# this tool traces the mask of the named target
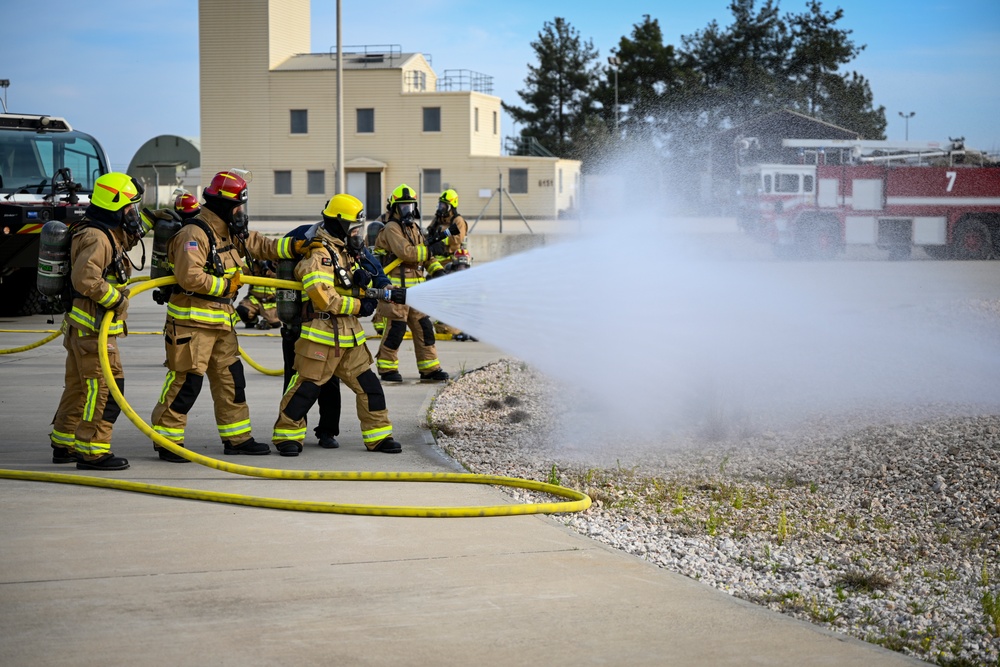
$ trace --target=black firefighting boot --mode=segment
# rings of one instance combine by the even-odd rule
[[[52,445],[52,463],[57,464],[74,463],[80,460],[80,456],[75,449]]]
[[[189,462],[189,459],[183,457],[162,447],[154,446],[154,448],[157,452],[160,459],[166,461],[176,463],[184,463]],[[183,447],[182,443],[177,445]]]
[[[420,373],[420,380],[426,382],[443,382],[449,380],[450,377],[448,373],[439,368],[428,373]]]
[[[236,455],[240,454],[251,455],[270,455],[270,446],[265,443],[257,443],[252,437],[238,445],[232,445],[229,440],[223,441],[224,447],[224,454],[229,455]]]
[[[390,436],[388,436],[377,443],[375,447],[372,448],[368,451],[387,453],[400,453],[402,449],[400,444]]]
[[[402,383],[402,378],[401,374],[397,371],[389,371],[391,372],[383,373],[379,374],[381,382],[388,383]]]
[[[129,462],[124,458],[114,456],[111,452],[105,454],[93,459],[87,459],[82,456],[77,462],[76,469],[89,470],[103,470],[110,471],[123,470],[129,468]]]
[[[339,448],[339,443],[334,435],[323,432],[317,433],[319,441],[319,446],[323,448],[330,449]]]
[[[302,445],[293,441],[283,441],[275,443],[275,446],[281,456],[293,457],[298,456],[302,449]]]

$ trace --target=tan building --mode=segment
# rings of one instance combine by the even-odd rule
[[[580,161],[501,155],[501,99],[490,94],[489,77],[470,75],[440,79],[421,53],[364,50],[360,53],[343,53],[344,165],[347,191],[363,200],[370,219],[384,211],[386,197],[400,182],[421,189],[421,209],[429,216],[442,189],[452,188],[459,192],[461,212],[474,220],[502,183],[510,198],[504,197],[505,215],[511,216],[510,200],[526,218],[551,218],[576,206],[580,184]],[[236,13],[230,0],[199,0],[202,186],[217,171],[235,167],[252,170],[250,213],[255,218],[316,218],[336,187],[336,53],[310,53],[309,0],[242,0]],[[497,217],[499,194],[484,213],[484,217]]]

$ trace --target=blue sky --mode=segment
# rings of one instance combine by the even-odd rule
[[[93,0],[50,0],[38,6],[26,2],[4,3],[4,35],[0,43],[0,78],[12,81],[6,95],[9,110],[64,116],[77,128],[95,135],[106,147],[115,169],[125,169],[138,147],[159,134],[199,136],[199,111],[197,0]],[[909,121],[910,140],[945,141],[950,136],[965,136],[969,146],[1000,154],[1000,2],[996,0],[843,0],[823,3],[825,10],[845,9],[841,27],[853,30],[854,42],[868,46],[850,67],[870,79],[876,104],[886,106],[888,139],[904,139],[905,125],[898,112],[917,112]],[[468,69],[494,77],[494,94],[518,106],[528,63],[536,63],[531,44],[546,21],[561,15],[599,50],[601,63],[647,12],[659,20],[666,42],[680,47],[680,37],[704,28],[713,18],[724,26],[732,22],[727,0],[662,0],[657,3],[620,0],[614,3],[510,0],[500,3],[451,0],[367,1],[343,0],[344,45],[391,44],[430,55],[435,70]],[[312,52],[328,52],[336,44],[335,0],[312,0]],[[806,0],[780,0],[781,12],[805,12]],[[72,27],[57,32],[55,17],[72,17]],[[244,104],[255,104],[256,91],[247,88]],[[512,122],[505,116],[503,134],[512,134]]]

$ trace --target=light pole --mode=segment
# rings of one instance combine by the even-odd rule
[[[915,115],[915,112],[912,111],[907,114],[902,113],[904,112],[899,112],[900,117],[904,118],[905,122],[905,140],[908,141],[908,125],[909,119]]]
[[[620,58],[616,56],[610,56],[608,59],[608,63],[614,68],[615,114],[615,134],[618,135],[619,127],[619,112],[618,89],[618,69],[621,64]]]

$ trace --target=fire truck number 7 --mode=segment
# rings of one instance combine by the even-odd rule
[[[947,171],[946,176],[948,180],[948,184],[946,190],[947,192],[951,192],[955,183],[957,175],[957,171]]]

